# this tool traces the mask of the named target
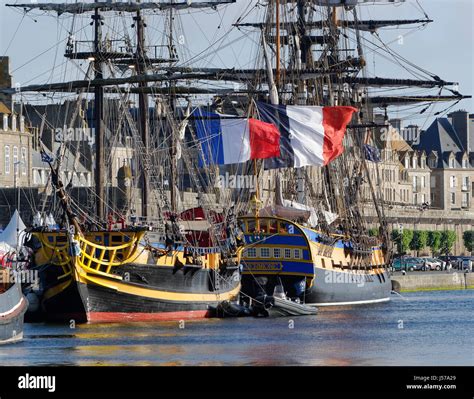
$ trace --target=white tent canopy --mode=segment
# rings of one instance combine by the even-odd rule
[[[22,245],[24,236],[25,235],[24,231],[26,227],[17,210],[16,209],[8,224],[0,235],[0,243],[5,243],[14,248]]]

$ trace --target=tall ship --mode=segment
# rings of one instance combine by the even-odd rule
[[[365,20],[360,17],[362,7],[370,7],[376,3],[398,3],[403,1],[279,1],[269,2],[263,21],[255,22],[239,21],[237,25],[243,29],[259,29],[261,33],[262,58],[268,95],[263,103],[255,102],[255,109],[261,120],[275,125],[280,133],[281,154],[279,158],[266,160],[255,166],[255,173],[262,175],[262,189],[274,191],[274,197],[264,203],[256,192],[252,212],[240,218],[248,245],[243,256],[243,291],[252,298],[284,292],[291,300],[317,306],[368,304],[389,301],[392,287],[389,268],[392,252],[379,181],[385,177],[378,165],[380,160],[380,134],[383,128],[389,129],[387,107],[438,101],[458,101],[464,97],[456,91],[447,96],[439,95],[445,87],[455,85],[432,74],[428,80],[410,80],[369,77],[366,71],[366,46],[371,43],[364,35],[369,33],[379,38],[377,31],[389,27],[419,26],[432,22],[429,18],[406,20]],[[398,93],[410,87],[440,88],[438,95],[415,97]],[[385,87],[398,88],[396,97],[375,95],[371,91]],[[375,108],[382,108],[386,117],[377,121]],[[393,56],[393,52],[382,42],[381,46]]]
[[[65,123],[66,133],[77,118],[82,122],[80,131],[94,145],[76,151],[89,151],[94,159],[94,187],[88,194],[87,203],[79,203],[70,193],[74,182],[61,174],[61,166],[71,144],[65,139],[53,154],[47,147],[41,150],[42,161],[49,167],[49,185],[54,195],[53,223],[48,225],[40,213],[36,226],[29,229],[30,239],[26,245],[32,248],[34,255],[33,268],[40,270],[41,288],[41,309],[48,321],[112,322],[174,320],[209,317],[211,308],[220,302],[237,300],[240,290],[240,257],[243,241],[238,241],[237,221],[230,207],[217,214],[207,196],[207,190],[201,183],[183,140],[189,115],[180,111],[173,79],[166,78],[166,90],[163,95],[148,86],[147,79],[152,70],[162,72],[160,80],[168,76],[167,71],[177,62],[173,32],[175,12],[185,9],[210,9],[228,1],[192,2],[95,2],[91,3],[43,3],[10,5],[28,11],[39,10],[72,16],[72,32],[78,17],[89,15],[93,32],[93,40],[76,40],[71,32],[66,45],[65,57],[74,63],[89,62],[89,67],[83,79],[76,82],[80,86],[72,115]],[[114,201],[107,189],[108,152],[119,135],[124,136],[134,150],[133,166],[137,168],[136,187],[141,195],[141,213],[139,218],[133,215],[130,208],[132,184],[132,164],[124,162],[118,171],[120,201]],[[178,209],[178,158],[184,165],[198,195],[200,222],[191,220],[184,226],[184,219]],[[145,13],[162,13],[168,29],[166,46],[147,46],[145,36]],[[104,34],[103,29],[114,17],[133,22],[134,39],[127,32],[119,39]],[[24,87],[25,91],[56,91],[55,84],[38,87]],[[130,110],[130,93],[136,93],[138,111],[134,116]],[[93,101],[92,118],[85,117],[84,102]],[[150,118],[150,92],[156,105],[154,119]],[[70,82],[61,82],[64,91],[77,91]],[[156,55],[156,49],[163,47],[167,52],[167,57]],[[116,77],[125,68],[130,76]],[[157,136],[165,137],[165,141],[158,143]],[[165,180],[163,170],[169,168]],[[165,145],[164,152],[158,145]]]
[[[381,194],[380,131],[388,127],[388,107],[463,100],[455,85],[420,68],[414,80],[367,75],[367,48],[381,52],[412,69],[416,67],[381,42],[375,45],[366,38],[384,28],[422,26],[432,22],[428,17],[406,20],[377,20],[361,18],[363,8],[378,3],[400,3],[404,0],[346,0],[190,1],[170,0],[166,1],[112,1],[11,4],[25,12],[40,11],[66,19],[70,25],[64,56],[76,66],[87,66],[77,79],[1,89],[3,93],[37,93],[73,96],[64,119],[65,128],[93,128],[92,145],[75,144],[74,152],[93,158],[94,186],[82,201],[73,197],[73,182],[60,172],[72,144],[64,139],[55,151],[43,149],[42,158],[49,168],[56,227],[41,222],[31,229],[30,245],[42,277],[42,306],[47,317],[57,320],[106,321],[176,319],[208,316],[211,308],[224,301],[254,302],[257,298],[282,293],[294,302],[316,305],[362,304],[389,301],[391,289],[389,263],[392,252]],[[109,161],[116,141],[128,143],[134,152],[118,168],[119,188],[115,196],[110,190]],[[184,32],[189,24],[197,31],[206,31],[207,14],[215,15],[216,32],[205,49],[188,48]],[[196,193],[196,202],[188,208],[181,203],[187,191]],[[91,24],[93,39],[78,37]],[[211,54],[220,60],[207,61],[202,54]],[[376,117],[377,108],[386,114],[382,119]],[[228,48],[232,57],[218,54]],[[231,11],[239,15],[231,21],[228,16]],[[147,34],[153,29],[153,41]]]

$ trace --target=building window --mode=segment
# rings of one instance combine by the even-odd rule
[[[450,188],[455,188],[456,186],[456,176],[450,176]]]
[[[431,188],[436,188],[436,178],[435,176],[431,176],[430,181]]]
[[[405,169],[408,169],[409,167],[409,160],[408,156],[406,156],[405,161]]]
[[[437,159],[435,158],[433,158],[429,160],[429,166],[432,168],[436,168],[437,164]]]
[[[468,159],[466,158],[465,157],[462,161],[462,168],[468,168]]]
[[[3,114],[3,130],[6,131],[8,130],[8,114]]]
[[[456,203],[456,195],[455,193],[451,193],[451,205],[455,205]]]
[[[260,257],[265,258],[269,258],[270,256],[270,249],[268,248],[260,248]]]
[[[421,178],[421,187],[424,188],[426,187],[426,178],[427,177],[423,176]]]
[[[22,175],[26,175],[27,173],[27,149],[24,147],[22,147],[21,150],[21,167]]]
[[[412,184],[413,186],[413,190],[416,191],[417,187],[417,182],[418,184],[417,179],[418,181],[417,176],[413,176],[413,180]]]
[[[299,259],[301,258],[301,254],[300,249],[294,249],[294,259]]]
[[[422,157],[424,158],[421,158],[421,168],[425,168],[426,166],[426,158]]]
[[[18,164],[19,157],[18,148],[19,147],[15,146],[13,148],[13,160],[14,174],[16,175],[18,174],[19,162]]]
[[[40,172],[36,169],[34,169],[33,172],[33,184],[35,185],[39,185],[41,182],[41,177]]]
[[[291,250],[289,249],[284,249],[284,257],[287,259],[291,259]]]
[[[454,157],[451,157],[449,160],[449,167],[451,168],[455,168],[455,161]]]
[[[42,170],[41,173],[42,179],[41,177],[42,185],[46,185],[47,183],[48,178],[48,174],[46,170]]]
[[[469,178],[468,176],[464,176],[463,178],[462,185],[462,190],[468,190],[469,188]]]
[[[435,201],[435,193],[431,193],[430,195],[431,203],[433,204]]]
[[[412,168],[415,169],[417,168],[417,158],[415,155],[412,160]]]
[[[5,174],[10,174],[11,161],[10,158],[10,148],[9,146],[5,146],[4,152],[5,154]]]
[[[250,248],[249,247],[246,251],[246,257],[251,258],[256,258],[256,248],[254,247]]]
[[[461,206],[464,208],[470,207],[469,206],[469,193],[462,193],[462,202]]]

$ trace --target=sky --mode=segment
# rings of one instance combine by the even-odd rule
[[[360,7],[360,19],[405,19],[424,18],[424,11],[434,22],[421,29],[385,29],[379,31],[380,38],[395,52],[418,66],[440,76],[443,80],[459,82],[459,91],[465,94],[474,94],[474,73],[473,58],[474,41],[473,28],[474,13],[472,0],[407,0],[402,4],[364,5]],[[69,15],[59,17],[37,11],[25,15],[20,11],[4,7],[5,3],[23,2],[28,3],[33,0],[0,0],[0,55],[9,55],[14,81],[24,85],[35,83],[61,81],[66,78],[81,78],[87,65],[75,66],[65,61],[63,55],[67,33],[71,29],[72,19]],[[179,50],[186,58],[193,57],[198,66],[204,66],[248,68],[254,67],[255,49],[258,45],[258,37],[248,31],[240,32],[230,26],[238,17],[252,9],[255,0],[237,0],[236,4],[221,8],[217,12],[208,10],[204,13],[182,12],[183,46]],[[386,60],[368,48],[366,52],[367,76],[413,78],[402,65]],[[390,117],[402,117],[406,124],[415,123],[426,129],[432,121],[435,112],[444,110],[451,104],[440,104],[419,115],[420,108],[390,108]],[[148,23],[149,33],[148,41],[160,44],[165,20],[158,18],[151,18]],[[82,29],[74,34],[77,39],[90,39],[92,29],[88,26],[89,15],[82,20],[77,21],[73,29]],[[474,114],[473,100],[464,100],[454,109],[463,108]],[[120,32],[123,27],[118,19],[111,23],[110,28]],[[262,19],[263,14],[261,8],[255,12],[254,20]],[[366,33],[366,39],[378,43],[376,38]],[[204,52],[210,43],[214,43],[211,51]]]

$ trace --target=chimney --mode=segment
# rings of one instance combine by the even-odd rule
[[[9,69],[9,57],[4,56],[0,56],[0,87],[12,87],[12,80]],[[0,102],[4,103],[9,109],[12,109],[12,96],[7,94],[0,93]]]
[[[470,143],[469,130],[469,113],[463,110],[459,110],[448,114],[448,117],[451,118],[451,122],[460,140],[463,147],[462,150],[465,151],[472,151],[471,149],[472,143]]]

